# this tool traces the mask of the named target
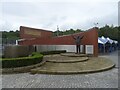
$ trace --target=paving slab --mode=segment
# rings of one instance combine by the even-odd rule
[[[38,73],[43,74],[41,73],[50,74],[73,74],[88,73],[97,72],[107,70],[113,68],[115,65],[112,61],[106,58],[102,57],[89,57],[89,60],[83,62],[79,62],[67,63],[69,62],[65,63],[57,62],[56,63],[52,62],[47,62],[43,65],[39,67],[32,69],[31,68],[31,73],[33,74]],[[75,57],[71,59],[73,59],[73,61],[75,60],[79,60],[75,58],[77,57]],[[60,57],[57,59],[61,59]],[[79,58],[81,58],[80,56]],[[49,57],[48,58],[49,60]],[[66,61],[66,58],[65,59]]]
[[[61,56],[60,54],[56,54],[54,55],[48,55],[44,56],[44,58],[47,62],[51,62],[62,63],[70,63],[77,62],[81,62],[85,61],[89,59],[87,56],[83,57],[84,56],[80,57],[76,56],[78,57],[73,57]]]

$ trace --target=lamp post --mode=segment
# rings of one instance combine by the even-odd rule
[[[99,22],[95,23],[94,24],[96,28],[98,24],[98,23]]]
[[[57,36],[59,36],[59,28],[57,24]]]
[[[8,43],[8,38],[6,38],[6,46]]]

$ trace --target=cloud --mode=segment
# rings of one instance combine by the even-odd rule
[[[93,3],[98,2],[118,2],[120,0],[90,0],[92,1],[86,0],[1,0],[1,2],[33,2],[31,3],[36,2],[90,2],[88,3],[95,2]]]
[[[110,0],[108,3],[108,0],[105,2],[104,2],[105,0],[102,2],[99,0],[93,0],[90,2],[89,2],[86,0],[85,1],[87,2],[79,2],[71,0],[71,2],[65,1],[61,1],[57,2],[53,0],[50,2],[47,1],[47,0],[39,2],[38,1],[36,2],[32,0],[24,2],[15,2],[16,1],[9,2],[5,1],[7,0],[2,0],[2,10],[3,18],[1,22],[0,24],[2,25],[5,24],[4,25],[4,27],[8,27],[6,28],[8,29],[3,28],[2,30],[9,30],[13,29],[14,30],[19,29],[19,27],[20,25],[33,27],[36,28],[40,28],[49,29],[53,31],[57,30],[56,29],[56,26],[59,25],[60,29],[63,30],[72,28],[75,29],[79,28],[84,29],[88,29],[94,26],[94,23],[98,22],[100,27],[106,24],[112,24],[117,25],[118,10],[117,3],[118,0],[115,0],[114,2]],[[8,26],[6,23],[1,24],[3,22],[5,22],[9,23],[9,27],[6,26]],[[77,0],[79,1],[81,0]]]

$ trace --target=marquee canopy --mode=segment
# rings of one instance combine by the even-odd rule
[[[113,43],[117,44],[118,42],[118,41],[110,39],[109,37],[105,38],[103,35],[102,37],[98,37],[98,43],[102,44],[106,44],[108,41],[111,45]]]

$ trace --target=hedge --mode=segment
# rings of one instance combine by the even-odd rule
[[[43,55],[39,53],[34,53],[30,56],[26,57],[12,58],[1,58],[0,61],[2,61],[2,68],[9,68],[22,67],[24,66],[33,65],[41,62],[43,58]]]
[[[34,52],[30,55],[32,56],[25,57],[13,58],[0,58],[0,63],[2,60],[2,68],[10,68],[21,67],[31,65],[33,65],[41,62],[43,58],[43,55],[56,54],[64,53],[67,51],[65,50],[58,50],[54,51],[48,51],[37,53],[39,52]]]
[[[54,51],[50,51],[40,52],[41,54],[46,55],[55,54],[66,53],[66,50],[58,50]]]

